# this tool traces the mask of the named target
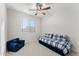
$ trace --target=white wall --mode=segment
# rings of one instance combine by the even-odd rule
[[[76,8],[74,9],[78,9],[76,11],[76,16],[75,20],[76,22],[76,26],[73,27],[75,27],[74,32],[75,30],[75,36],[74,34],[75,38],[74,40],[75,44],[75,45],[77,49],[76,49],[79,53],[79,3],[74,5],[76,5]]]
[[[26,40],[26,42],[31,41],[32,41],[36,40],[40,33],[40,20],[37,18],[36,17],[25,14],[25,13],[14,10],[10,9],[7,9],[7,14],[8,18],[7,16],[8,22],[7,20],[8,24],[8,40],[15,39],[13,38],[19,37],[24,40]],[[25,17],[27,20],[29,18],[35,21],[36,25],[36,32],[22,32],[21,27],[21,23],[22,25],[21,21],[23,18],[21,17]]]
[[[56,5],[56,9],[53,9],[57,11],[53,14],[51,15],[53,16],[46,17],[42,19],[42,33],[57,33],[61,34],[60,33],[66,34],[70,37],[71,43],[72,41],[73,45],[72,49],[78,52],[79,52],[79,16],[77,18],[77,12],[79,15],[79,10],[78,7],[79,9],[79,5],[77,4],[56,4],[55,7]],[[77,9],[78,9],[78,10],[77,10]]]
[[[0,17],[0,42],[1,42],[1,25],[2,21]],[[0,50],[0,56],[1,54],[1,49]],[[0,43],[0,47],[1,47],[1,43]]]
[[[5,43],[7,38],[6,29],[7,31],[6,26],[6,8],[5,4],[1,3],[0,4],[0,53],[1,55],[5,55],[6,48],[6,44]]]

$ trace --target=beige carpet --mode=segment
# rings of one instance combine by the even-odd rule
[[[40,44],[36,41],[32,42],[25,43],[27,44],[21,49],[17,52],[15,53],[11,52],[7,52],[6,55],[7,56],[60,56],[60,55],[56,53],[53,51],[52,51],[49,49]],[[73,53],[71,54],[68,55],[78,55]]]

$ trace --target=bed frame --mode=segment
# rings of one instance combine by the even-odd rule
[[[65,55],[62,50],[59,49],[55,47],[52,47],[52,46],[45,43],[39,40],[39,43],[48,48],[49,48],[49,49],[54,51],[62,56],[66,56],[69,52]]]

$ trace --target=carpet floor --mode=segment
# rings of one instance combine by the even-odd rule
[[[53,51],[47,48],[40,44],[36,41],[34,41],[26,43],[26,45],[18,51],[16,52],[6,52],[6,56],[60,56],[60,55]],[[72,52],[68,55],[71,56],[79,56],[79,54],[71,51]]]

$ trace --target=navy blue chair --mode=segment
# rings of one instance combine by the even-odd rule
[[[16,52],[20,49],[25,45],[25,40],[20,40],[20,38],[16,38],[7,42],[7,50],[12,52]]]

